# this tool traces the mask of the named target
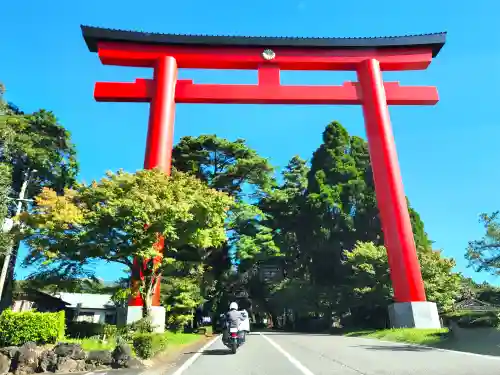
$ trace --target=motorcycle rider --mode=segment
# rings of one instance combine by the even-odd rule
[[[228,337],[230,328],[239,328],[241,322],[248,318],[245,313],[238,311],[238,304],[235,302],[231,302],[229,306],[229,310],[225,316],[226,326],[223,332],[223,342],[226,342]],[[243,335],[242,339],[243,343],[245,341],[245,337]]]

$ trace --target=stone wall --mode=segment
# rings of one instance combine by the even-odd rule
[[[34,342],[29,342],[20,347],[10,347],[0,348],[0,375],[10,374],[23,375],[48,372],[57,373],[63,373],[85,371],[91,371],[100,369],[121,368],[138,369],[143,367],[142,362],[132,356],[130,347],[125,344],[119,345],[112,351],[101,350],[86,352],[77,344],[60,343],[50,349],[46,347],[38,347]]]

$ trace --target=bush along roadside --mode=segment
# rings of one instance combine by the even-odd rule
[[[13,312],[10,310],[4,310],[0,316],[0,347],[21,345],[27,342],[34,342],[38,344],[54,344],[65,336],[65,316],[64,311],[53,313],[44,313],[28,311],[29,312]]]
[[[158,353],[166,349],[167,343],[167,339],[164,334],[146,333],[139,333],[134,336],[132,341],[134,350],[136,354],[139,358],[145,359],[149,359]]]

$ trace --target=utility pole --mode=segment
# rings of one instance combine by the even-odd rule
[[[26,191],[30,181],[32,173],[36,173],[38,171],[28,169],[24,174],[24,180],[21,187],[17,201],[17,206],[15,216],[16,217],[20,215],[22,211],[24,202],[28,200],[25,197]],[[11,264],[11,260],[12,252],[14,248],[14,244],[11,244],[10,249],[6,253],[3,263],[2,268],[0,275],[0,302],[3,298],[3,293],[5,288],[7,275],[9,270],[9,265]]]

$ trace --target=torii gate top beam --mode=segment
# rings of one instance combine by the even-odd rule
[[[254,69],[258,71],[258,85],[217,85],[195,84],[189,80],[178,80],[175,91],[175,102],[180,103],[301,104],[361,104],[362,96],[357,83],[347,82],[340,86],[288,86],[280,84],[280,70],[356,70],[360,63],[368,59],[377,59],[382,70],[413,70],[426,69],[445,43],[445,33],[397,37],[369,38],[293,38],[206,36],[159,34],[125,31],[82,26],[83,35],[90,51],[97,52],[102,62],[107,65],[142,67],[156,67],[158,60],[168,55],[174,58],[178,68],[219,69]],[[97,82],[95,89],[95,98],[99,101],[130,102],[150,102],[153,90],[151,80],[138,80],[134,83],[111,83]],[[387,103],[391,105],[432,105],[438,103],[438,94],[435,87],[406,87],[394,82],[385,84]]]
[[[82,32],[90,52],[97,52],[103,64],[110,65],[142,67],[153,67],[158,57],[169,55],[175,58],[178,68],[217,69],[258,69],[263,62],[263,51],[268,50],[273,54],[268,61],[282,70],[356,70],[357,63],[368,58],[375,58],[379,61],[382,70],[415,70],[426,69],[434,56],[435,58],[445,43],[446,33],[441,33],[394,37],[352,38],[312,38],[266,37],[205,36],[191,35],[161,34],[128,31],[82,26]]]

